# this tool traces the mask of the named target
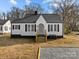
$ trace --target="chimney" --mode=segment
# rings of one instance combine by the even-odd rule
[[[35,15],[39,14],[37,13],[39,12],[35,11]]]

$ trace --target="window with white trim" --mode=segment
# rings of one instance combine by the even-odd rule
[[[5,26],[5,31],[8,31],[8,26]]]
[[[20,30],[20,25],[12,25],[12,29],[14,30],[15,29]]]
[[[53,25],[51,25],[51,31],[53,31]]]
[[[36,31],[36,25],[34,24],[35,25],[31,25],[31,31],[37,32]]]
[[[51,24],[48,24],[48,32],[54,32],[52,31],[59,32],[59,24],[53,24],[55,25]]]
[[[50,25],[48,23],[48,32],[50,32]]]
[[[28,25],[28,31],[30,31],[30,25]]]
[[[48,27],[48,32],[52,32],[53,30],[53,24],[49,24]]]

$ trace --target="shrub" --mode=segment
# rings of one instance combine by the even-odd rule
[[[67,34],[71,32],[71,30],[67,27],[64,28],[64,33]]]

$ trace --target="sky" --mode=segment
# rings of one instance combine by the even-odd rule
[[[9,11],[10,11],[11,7],[13,7],[13,6],[21,8],[21,9],[24,8],[24,5],[29,5],[33,3],[36,3],[41,5],[41,6],[45,11],[46,12],[52,13],[53,11],[51,8],[52,5],[54,10],[58,5],[54,3],[54,0],[5,0],[0,0],[0,12],[5,12],[5,13]],[[59,0],[55,0],[56,1],[61,1]],[[78,0],[77,2],[79,2]]]

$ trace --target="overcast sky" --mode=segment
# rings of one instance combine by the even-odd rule
[[[0,0],[0,12],[5,12],[9,11],[12,6],[19,7],[20,8],[24,8],[24,5],[28,5],[33,3],[37,3],[41,5],[42,9],[43,7],[45,11],[51,13],[52,12],[51,7],[53,4],[54,8],[53,9],[57,7],[59,5],[55,4],[54,5],[54,0],[5,0]],[[56,1],[62,1],[60,0],[55,0]],[[78,0],[77,3],[79,2]]]

